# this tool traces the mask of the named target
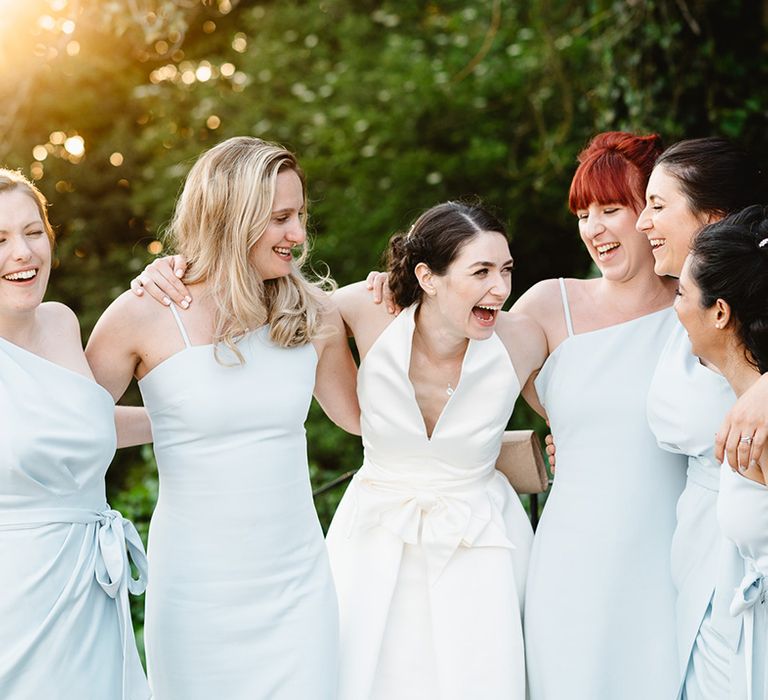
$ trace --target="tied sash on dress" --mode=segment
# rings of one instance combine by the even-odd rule
[[[135,644],[130,612],[129,594],[140,595],[145,591],[147,583],[147,559],[142,541],[132,522],[126,519],[118,511],[108,508],[100,512],[73,508],[57,508],[11,511],[0,511],[0,532],[27,528],[31,526],[57,523],[66,524],[97,524],[96,536],[93,545],[93,576],[105,593],[114,600],[117,610],[123,658],[122,697],[131,698],[133,652]],[[134,580],[131,570],[131,562],[135,565],[139,577]]]
[[[327,539],[339,600],[341,640],[340,700],[381,699],[456,700],[477,696],[489,700],[522,700],[526,695],[521,613],[532,530],[519,498],[495,466],[502,435],[519,392],[519,382],[507,351],[498,336],[468,343],[459,381],[428,437],[409,374],[416,307],[409,307],[388,325],[362,361],[358,377],[364,460],[337,509]]]
[[[512,550],[516,548],[507,535],[502,513],[503,505],[485,485],[496,475],[492,473],[485,479],[471,481],[465,485],[456,483],[423,485],[405,483],[394,480],[381,480],[368,476],[358,479],[354,493],[355,513],[349,527],[350,534],[355,528],[366,530],[380,526],[395,535],[405,544],[421,546],[425,556],[430,584],[435,583],[459,547],[500,547]],[[366,475],[377,472],[373,465],[366,463],[363,468]]]
[[[768,590],[764,576],[752,560],[746,560],[746,573],[741,583],[737,588],[730,606],[730,613],[735,616],[742,616],[743,626],[744,651],[746,668],[747,700],[753,700],[754,696],[752,667],[755,661],[754,655],[755,611],[756,605],[765,605]],[[763,698],[762,694],[758,697]]]

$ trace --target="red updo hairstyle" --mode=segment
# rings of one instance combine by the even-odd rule
[[[646,186],[656,160],[662,152],[661,138],[655,134],[642,136],[624,132],[614,131],[598,133],[578,156],[579,165],[574,175],[569,192],[569,208],[573,213],[587,208],[592,203],[606,204],[613,203],[629,206],[639,212],[644,204]]]

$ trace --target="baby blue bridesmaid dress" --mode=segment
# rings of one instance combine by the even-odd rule
[[[674,613],[674,591],[670,571],[670,546],[675,525],[675,504],[684,484],[684,459],[658,448],[645,419],[647,390],[661,349],[676,319],[671,308],[598,330],[574,334],[565,287],[561,284],[568,336],[549,356],[534,385],[547,412],[557,448],[557,471],[535,535],[528,578],[525,617],[525,635],[531,700],[673,700],[678,685]]]
[[[684,327],[678,322],[673,329],[657,366],[648,396],[648,420],[660,446],[673,453],[685,455],[688,461],[686,485],[677,505],[677,525],[672,545],[672,573],[676,590],[676,611],[679,666],[679,696],[685,700],[706,700],[741,699],[744,676],[741,663],[735,659],[741,624],[729,611],[732,595],[743,574],[743,564],[735,546],[722,535],[717,520],[716,506],[720,480],[720,465],[714,457],[714,440],[723,418],[736,399],[724,376],[707,368],[694,356]]]
[[[9,700],[147,700],[150,695],[135,645],[127,593],[142,593],[145,584],[146,562],[141,541],[133,525],[106,504],[104,476],[115,450],[114,404],[110,395],[94,381],[0,339],[0,699]],[[141,577],[132,580],[128,553]]]
[[[768,486],[749,480],[732,470],[727,463],[722,465],[720,491],[718,499],[718,518],[724,535],[736,545],[744,560],[744,578],[736,590],[730,605],[730,613],[742,619],[743,625],[739,654],[744,661],[747,689],[746,700],[765,700],[768,696],[768,584],[768,496]]]
[[[338,653],[338,609],[323,536],[313,502],[308,468],[304,425],[314,389],[317,354],[312,343],[287,349],[273,344],[266,326],[245,334],[237,343],[246,363],[239,364],[222,349],[224,365],[217,362],[212,345],[192,345],[175,308],[171,308],[185,346],[151,371],[138,383],[151,419],[159,476],[159,496],[150,527],[148,550],[152,576],[147,592],[145,635],[148,673],[154,700],[336,700]]]

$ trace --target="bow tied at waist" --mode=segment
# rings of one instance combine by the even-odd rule
[[[730,606],[730,611],[731,615],[736,616],[754,607],[759,602],[765,602],[766,587],[764,576],[756,567],[753,562],[748,561],[746,573],[736,590]]]
[[[118,597],[121,588],[125,586],[126,593],[138,595],[145,591],[147,583],[147,560],[142,541],[132,522],[126,519],[117,510],[109,509],[101,512],[97,534],[97,556],[95,566],[96,580],[105,592],[113,599]],[[131,570],[131,561],[138,571],[138,578],[134,580]]]
[[[409,489],[406,485],[392,484],[364,479],[355,479],[356,510],[351,529],[368,529],[382,527],[401,539],[403,543],[421,547],[425,556],[429,581],[433,584],[439,577],[458,547],[498,547],[516,549],[507,536],[502,513],[485,484],[456,491],[416,487]]]

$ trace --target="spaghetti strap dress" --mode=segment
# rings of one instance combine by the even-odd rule
[[[310,487],[304,426],[314,387],[317,355],[312,343],[287,349],[272,343],[267,325],[244,335],[237,342],[244,364],[222,348],[219,363],[211,345],[192,345],[175,307],[170,307],[186,346],[147,373],[138,384],[151,419],[159,479],[159,494],[149,531],[148,555],[153,574],[147,591],[145,634],[148,675],[155,700],[335,700],[338,658],[338,610],[325,546]]]
[[[720,465],[714,457],[714,436],[727,412],[736,399],[724,376],[705,367],[693,354],[685,328],[678,321],[671,329],[653,378],[648,396],[647,418],[661,448],[687,458],[686,485],[677,505],[677,523],[671,550],[672,573],[676,591],[676,615],[678,650],[678,696],[686,700],[735,700],[744,698],[743,662],[736,655],[742,622],[730,614],[730,604],[734,590],[743,577],[743,562],[735,545],[724,537],[717,521],[716,505],[720,483]]]
[[[676,692],[677,674],[673,588],[670,570],[670,547],[675,524],[675,504],[685,482],[684,458],[659,449],[645,417],[646,396],[658,356],[676,319],[671,308],[598,330],[574,334],[564,280],[560,280],[568,336],[550,355],[535,382],[537,394],[546,410],[557,449],[557,471],[534,538],[527,588],[525,630],[531,700],[671,700]]]
[[[521,614],[532,529],[520,501],[504,476],[494,469],[503,433],[519,391],[519,382],[506,349],[496,334],[483,341],[469,340],[460,379],[429,437],[426,432],[409,374],[416,306],[404,310],[380,335],[360,365],[358,380],[365,462],[348,487],[331,524],[327,540],[339,597],[341,634],[340,700],[524,700],[526,692]]]
[[[104,478],[115,449],[114,403],[109,393],[89,378],[58,365],[0,338],[0,698],[7,700],[147,700],[150,695],[135,643],[127,595],[144,592],[147,571],[143,545],[133,525],[107,505]],[[132,579],[131,560],[140,575]]]

